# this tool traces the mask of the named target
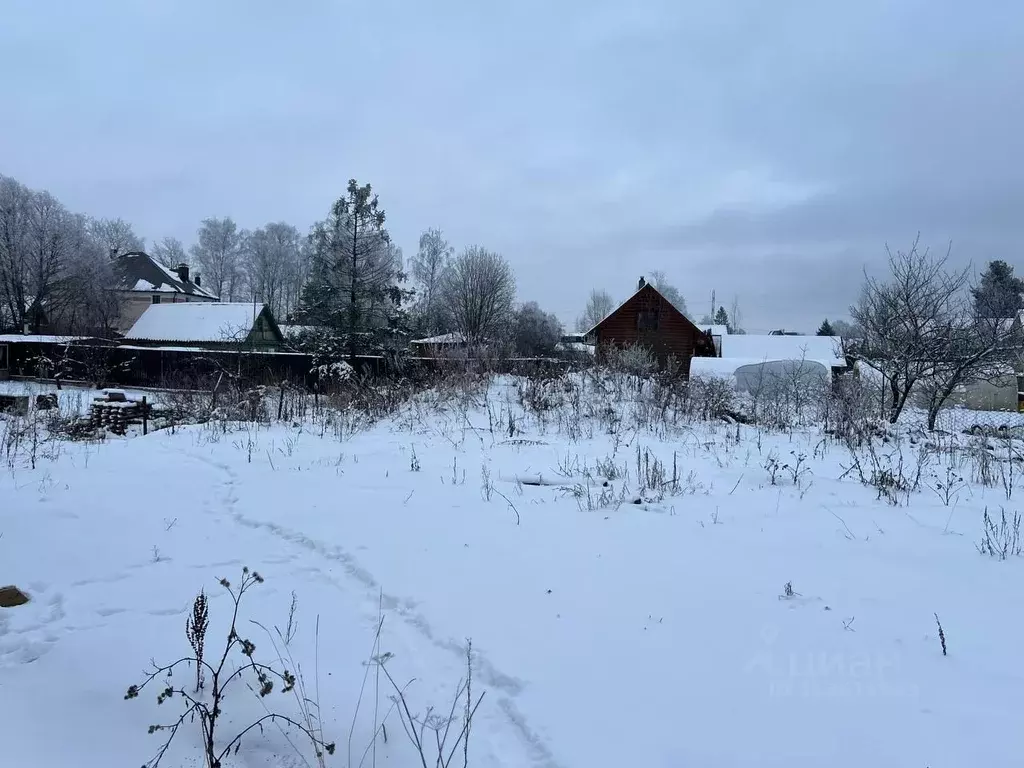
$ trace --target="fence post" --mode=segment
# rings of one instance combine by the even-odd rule
[[[146,435],[148,434],[148,411],[147,396],[143,395],[142,398],[142,416],[143,434]]]

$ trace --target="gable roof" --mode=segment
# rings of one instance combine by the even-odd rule
[[[649,282],[646,282],[641,286],[614,310],[584,334],[585,336],[589,336],[597,331],[602,325],[619,312],[634,299],[645,291],[653,292],[657,296],[668,306],[694,330],[702,335],[704,331],[699,328]]]
[[[112,265],[115,277],[114,288],[118,290],[132,291],[176,293],[216,300],[217,296],[198,285],[193,280],[185,281],[173,270],[162,265],[144,252],[131,252],[118,257]]]
[[[135,340],[206,343],[243,342],[251,331],[257,318],[262,315],[279,341],[283,341],[280,330],[269,309],[264,304],[247,302],[193,302],[189,303],[162,303],[149,306],[123,338],[127,340]]]
[[[842,353],[842,339],[836,336],[726,335],[721,338],[721,357],[749,361],[807,360],[821,363],[827,367],[846,367],[847,363]]]

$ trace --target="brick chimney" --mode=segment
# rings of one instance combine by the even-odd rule
[[[638,282],[638,286],[637,290],[639,290],[645,287],[647,283],[646,282],[645,278],[641,276]]]
[[[194,282],[197,287],[201,287],[201,276],[198,272],[195,276]]]
[[[178,274],[179,279],[184,283],[190,283],[190,269],[188,264],[184,263],[179,263],[173,270]]]

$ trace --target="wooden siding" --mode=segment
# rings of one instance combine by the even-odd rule
[[[704,334],[648,283],[594,329],[598,348],[611,346],[624,347],[635,345],[646,347],[654,353],[663,368],[673,358],[678,362],[682,375],[689,377],[690,359],[696,355],[714,355],[713,351],[707,351]],[[656,327],[650,327],[653,317],[657,318]]]

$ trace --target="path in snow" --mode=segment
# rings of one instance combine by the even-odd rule
[[[466,654],[466,646],[452,638],[441,637],[434,630],[428,618],[418,610],[416,599],[389,594],[377,578],[359,563],[356,557],[339,545],[308,536],[302,532],[276,524],[252,519],[239,510],[237,491],[238,475],[229,464],[216,461],[194,450],[177,450],[174,454],[215,469],[224,477],[219,483],[221,505],[215,514],[225,513],[238,526],[263,532],[328,562],[320,565],[305,565],[296,572],[314,576],[342,591],[350,586],[362,593],[368,611],[383,610],[388,617],[396,615],[411,632],[451,656],[453,679],[461,673]],[[499,669],[484,655],[474,649],[474,674],[489,690],[491,707],[496,697],[498,706],[536,765],[541,768],[560,768],[551,748],[531,726],[517,706],[516,698],[526,686],[523,681]],[[340,565],[346,578],[344,583],[332,576],[329,562]],[[281,561],[287,563],[299,560],[296,554]]]

